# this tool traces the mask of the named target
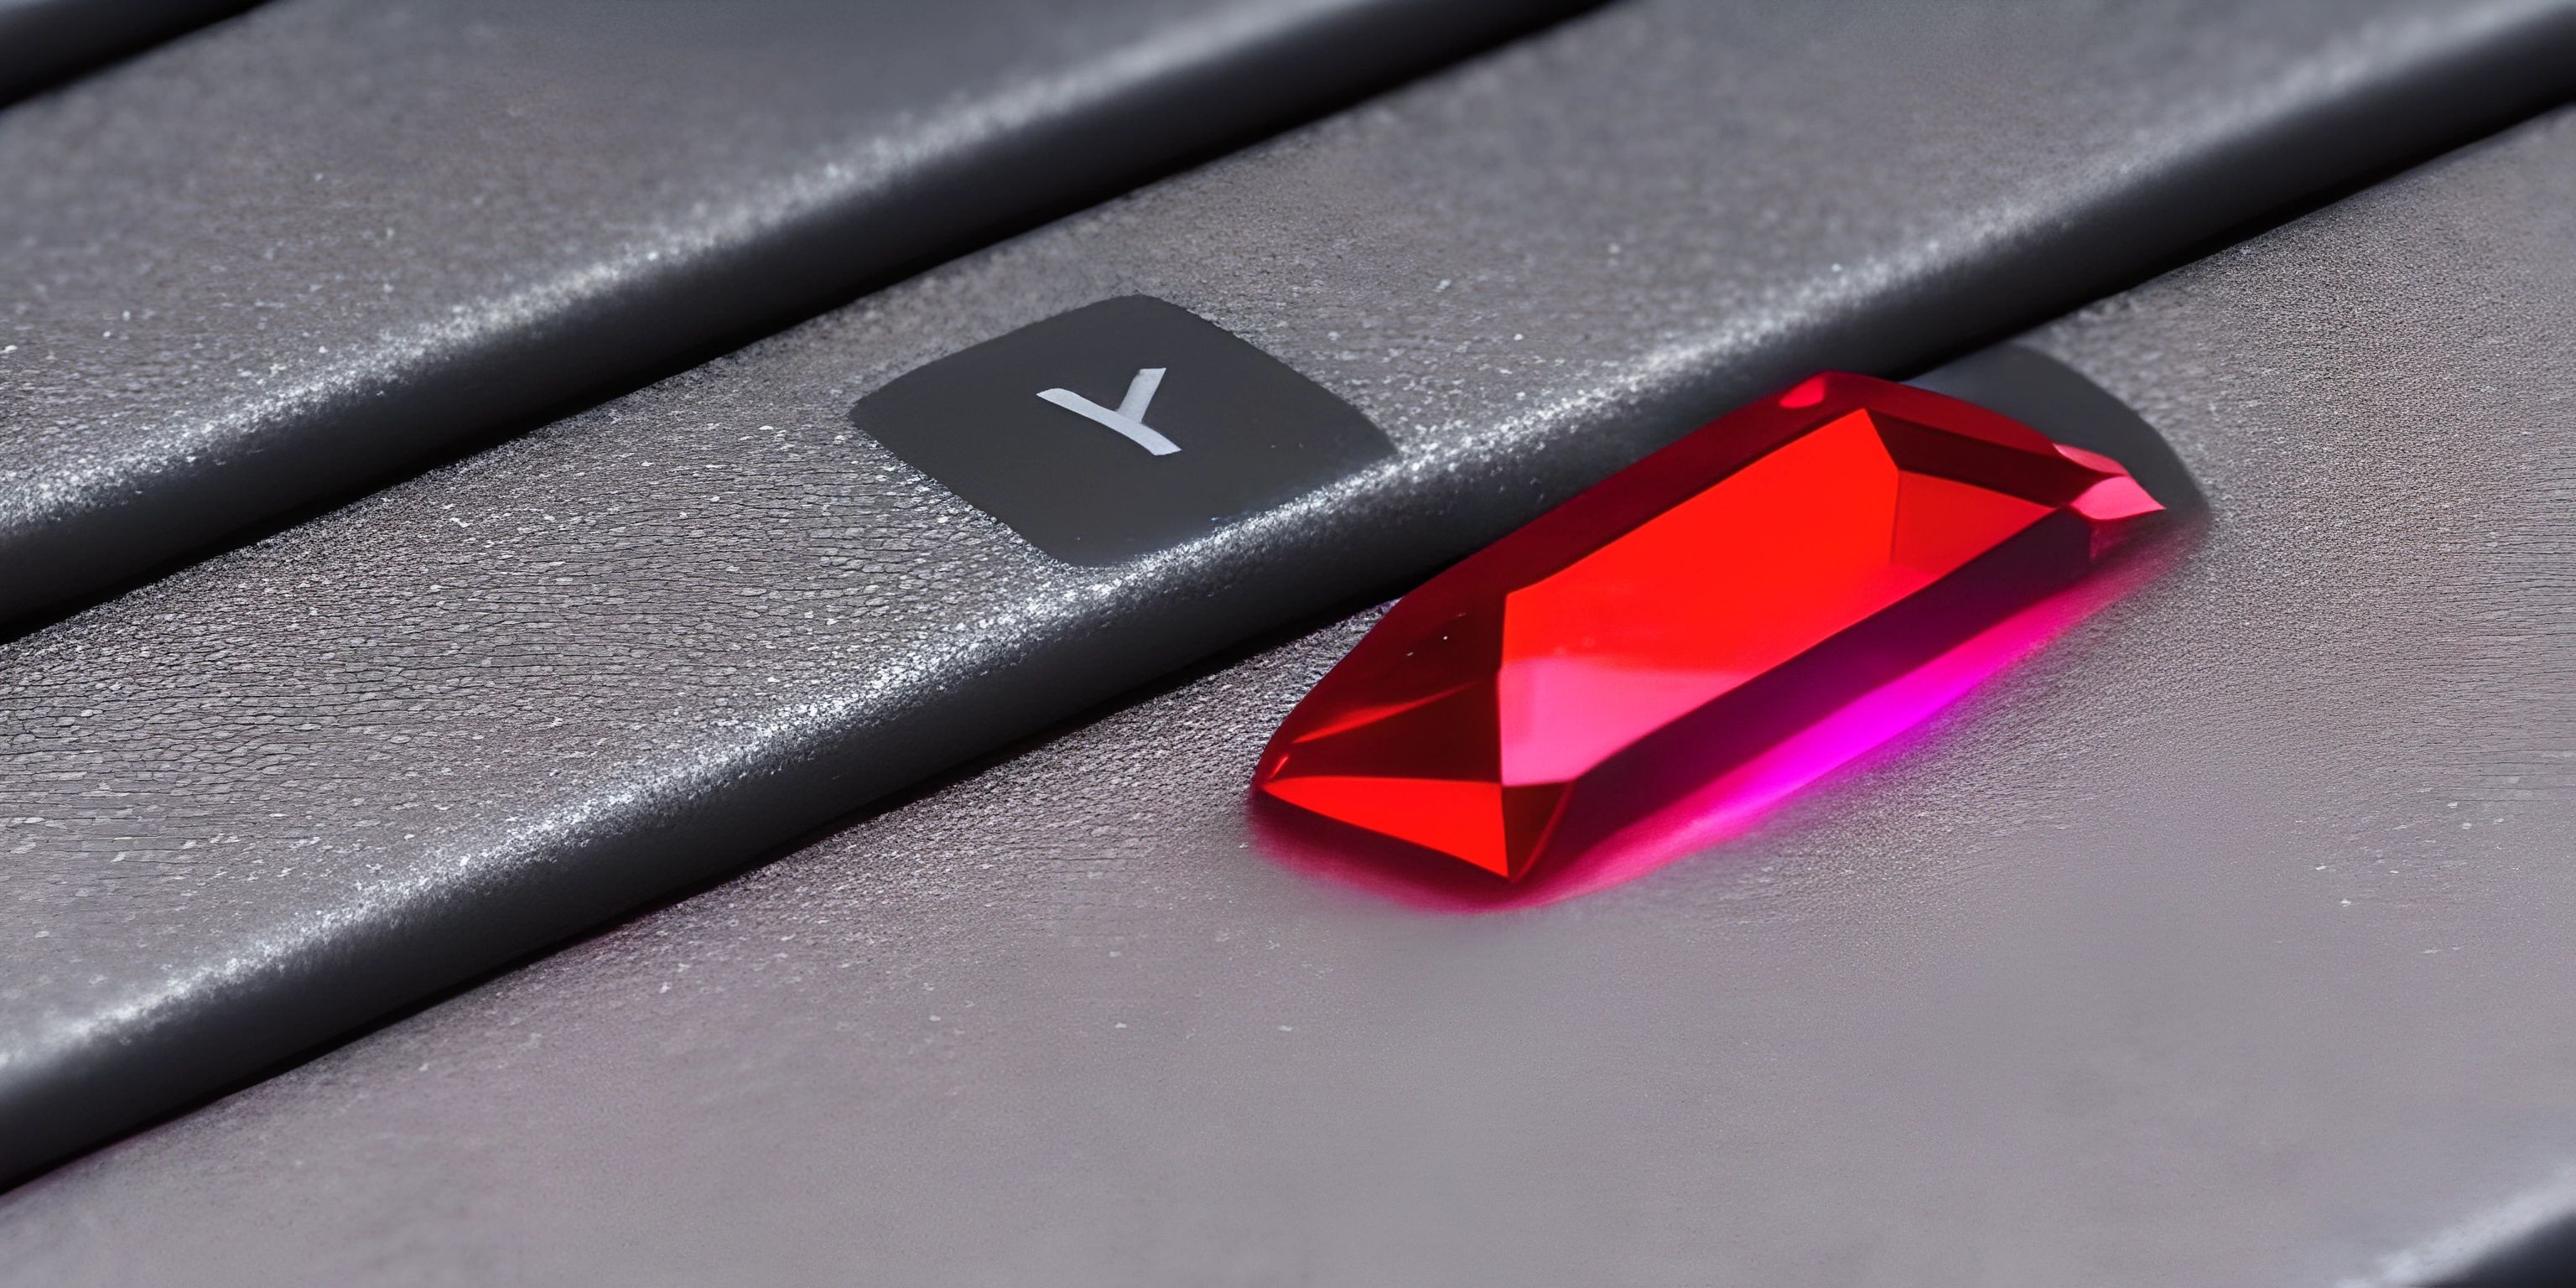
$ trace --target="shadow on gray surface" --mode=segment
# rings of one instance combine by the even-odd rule
[[[2565,1288],[2576,1283],[2576,1215],[2571,1215],[2503,1249],[2456,1276],[2433,1281],[2426,1288]]]
[[[197,27],[250,9],[256,0],[21,0],[0,6],[0,105],[24,98]]]

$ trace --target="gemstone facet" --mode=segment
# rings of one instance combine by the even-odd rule
[[[2073,582],[2162,506],[2110,457],[2052,441],[1999,413],[1919,388],[1840,373],[1819,375],[1713,422],[1463,561],[1400,600],[1293,711],[1265,748],[1254,782],[1265,795],[1314,814],[1456,858],[1510,880],[1613,833]]]

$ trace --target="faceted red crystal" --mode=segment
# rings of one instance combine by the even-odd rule
[[[1665,805],[2076,580],[2158,504],[2115,462],[1968,403],[1909,386],[1841,373],[1820,375],[1718,420],[1532,522],[1406,595],[1308,694],[1268,743],[1255,786],[1275,800],[1515,879]]]

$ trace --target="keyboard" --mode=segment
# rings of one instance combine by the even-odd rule
[[[2563,487],[2576,238],[2576,5],[2162,1],[2113,9],[1432,0],[1108,0],[1093,4],[127,3],[0,8],[0,599],[0,1282],[540,1280],[2043,1283],[2521,1281],[2576,1200],[2564,1041],[2571,814]],[[2156,573],[1911,729],[1651,876],[1549,906],[1457,917],[1369,896],[1286,863],[1245,797],[1264,739],[1391,598],[1722,413],[1824,368],[1956,384],[2008,355],[2075,373],[2156,427],[2208,512]],[[1296,427],[1245,448],[1198,436],[1219,415]]]

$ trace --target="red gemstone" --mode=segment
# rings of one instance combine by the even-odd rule
[[[1453,857],[1512,880],[1666,805],[2079,578],[2142,517],[2162,509],[2118,463],[1966,402],[1912,387],[1839,372],[1818,376],[1716,421],[1463,561],[1402,599],[1294,710],[1267,745],[1254,780],[1263,793],[1304,810]]]

